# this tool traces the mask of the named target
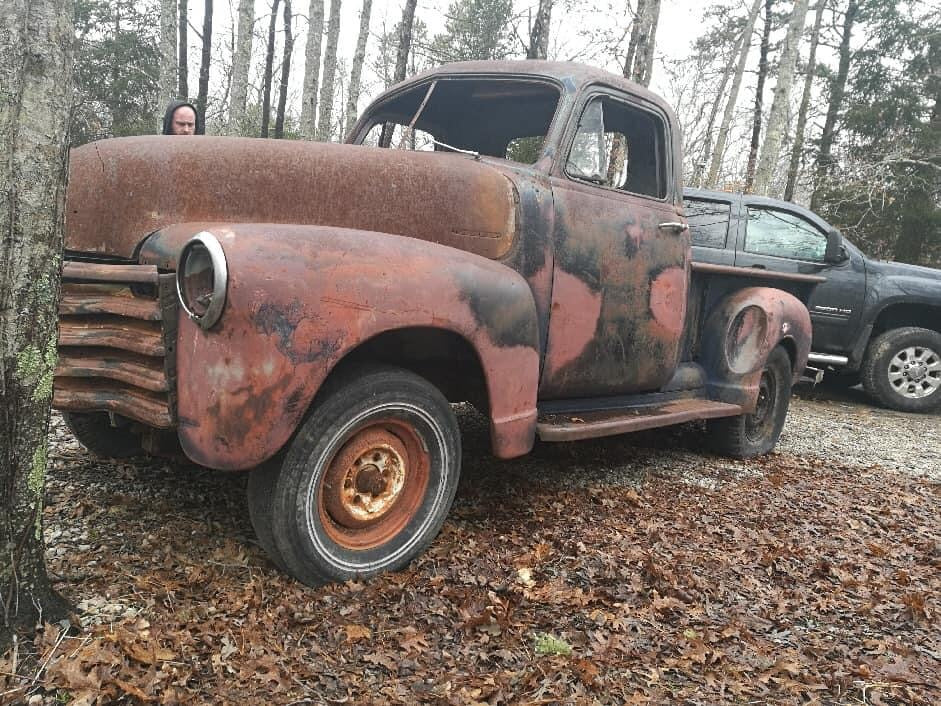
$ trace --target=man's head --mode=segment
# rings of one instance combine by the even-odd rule
[[[163,134],[172,135],[190,135],[203,133],[202,126],[194,106],[188,102],[177,101],[168,105],[163,122]]]

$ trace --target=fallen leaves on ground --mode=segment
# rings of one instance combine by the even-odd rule
[[[366,581],[309,589],[278,573],[255,544],[243,497],[245,478],[162,461],[112,462],[95,460],[73,445],[54,451],[46,514],[50,560],[59,590],[86,609],[79,631],[47,624],[34,641],[35,663],[46,667],[35,685],[6,675],[7,700],[21,702],[36,689],[74,704],[215,702],[220,703],[813,703],[932,704],[941,702],[941,497],[938,485],[884,469],[847,467],[817,458],[776,455],[737,465],[708,456],[693,483],[682,470],[656,462],[666,451],[621,440],[541,447],[527,459],[502,463],[487,456],[483,435],[470,428],[461,486],[450,517],[438,539],[408,570]],[[633,483],[595,483],[590,468],[605,465],[631,468]],[[583,485],[563,480],[580,471],[588,475]],[[7,654],[0,672],[11,671]]]

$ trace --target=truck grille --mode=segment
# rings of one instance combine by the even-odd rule
[[[62,294],[59,310],[59,358],[55,374],[53,407],[60,410],[81,412],[104,411],[115,413],[158,429],[175,427],[175,365],[176,303],[174,274],[160,274],[155,266],[129,264],[107,264],[67,261],[63,268]]]

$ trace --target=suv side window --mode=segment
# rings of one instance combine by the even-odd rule
[[[747,210],[748,214],[744,250],[750,253],[784,258],[823,262],[825,256],[827,240],[825,234],[810,222],[796,215],[784,211],[768,208],[749,206]]]
[[[565,169],[566,174],[573,179],[590,182],[605,187],[662,199],[666,196],[665,130],[661,119],[656,115],[606,96],[601,96],[592,99],[586,106],[580,118]]]
[[[731,204],[727,202],[700,200],[684,199],[684,212],[688,220],[693,245],[715,248],[725,248],[730,218]]]

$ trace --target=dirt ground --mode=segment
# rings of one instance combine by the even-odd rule
[[[37,639],[0,658],[0,703],[377,703],[603,703],[750,703],[941,704],[941,415],[897,415],[871,406],[858,390],[837,397],[800,389],[777,453],[751,462],[734,461],[699,451],[705,431],[697,425],[577,444],[541,445],[528,457],[504,463],[489,457],[484,420],[466,408],[459,411],[465,444],[463,478],[450,518],[432,547],[405,571],[368,581],[309,589],[278,573],[258,548],[248,519],[244,474],[222,474],[156,459],[106,461],[91,457],[54,418],[45,519],[49,566],[59,590],[77,607],[72,625],[45,625]]]

